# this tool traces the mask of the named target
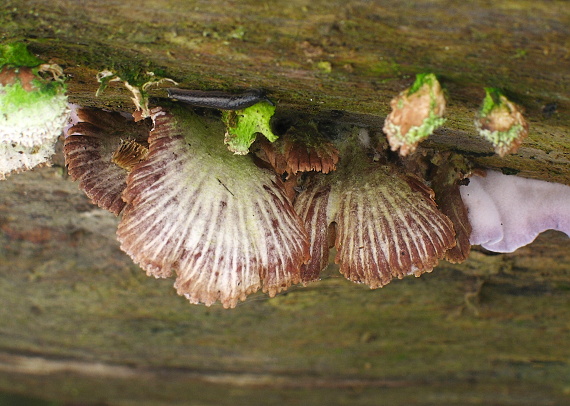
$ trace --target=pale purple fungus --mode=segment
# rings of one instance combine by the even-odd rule
[[[485,177],[477,176],[471,177],[469,185],[460,187],[462,198],[469,211],[469,220],[473,228],[470,241],[474,245],[480,245],[484,248],[494,252],[512,252],[519,248],[532,242],[541,233],[547,230],[558,230],[570,236],[570,186],[538,180],[506,175],[496,171],[488,170]]]

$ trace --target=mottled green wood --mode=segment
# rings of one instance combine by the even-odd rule
[[[393,282],[384,288],[372,291],[344,280],[333,266],[321,281],[306,288],[297,287],[271,300],[259,293],[232,310],[191,305],[175,294],[171,280],[148,279],[119,249],[113,235],[115,216],[90,205],[72,183],[62,177],[61,169],[50,168],[13,176],[0,184],[1,229],[0,286],[3,304],[0,308],[0,389],[57,399],[98,400],[121,405],[140,400],[150,405],[177,399],[178,404],[245,404],[263,394],[268,400],[258,404],[282,404],[282,397],[318,403],[317,399],[329,399],[330,403],[375,404],[379,396],[404,404],[415,399],[427,404],[462,404],[466,391],[474,402],[487,400],[499,393],[505,404],[548,404],[569,397],[570,317],[570,263],[567,237],[553,232],[516,254],[489,256],[475,251],[466,263],[455,267],[444,263],[430,274]],[[192,397],[201,401],[186,403],[181,401]]]
[[[92,98],[97,86],[94,76],[98,70],[109,69],[124,73],[152,71],[173,78],[188,88],[266,88],[282,108],[294,107],[310,113],[345,112],[346,118],[380,130],[392,97],[411,84],[416,73],[432,72],[438,75],[449,99],[446,124],[433,139],[440,145],[461,150],[483,165],[520,171],[526,176],[549,179],[570,184],[567,168],[570,152],[568,137],[570,100],[570,11],[565,1],[504,0],[491,2],[423,1],[312,1],[242,1],[238,2],[155,0],[113,2],[101,1],[78,4],[74,1],[8,0],[0,13],[4,40],[26,40],[41,57],[62,63],[70,77],[70,98],[78,103],[124,109],[130,108],[129,94],[120,85],[114,86],[97,101]],[[523,106],[530,123],[530,135],[519,154],[500,159],[492,155],[492,146],[474,137],[473,119],[484,97],[484,87],[499,87],[513,101]],[[550,115],[543,113],[543,108],[550,103],[557,103],[557,111]]]
[[[477,252],[463,265],[442,264],[430,274],[394,282],[376,292],[344,280],[333,268],[319,284],[296,288],[271,300],[260,293],[231,311],[191,305],[175,294],[171,280],[148,279],[119,249],[114,237],[115,217],[90,205],[60,167],[11,176],[0,187],[0,389],[50,399],[124,405],[140,404],[269,405],[294,404],[498,404],[539,405],[562,404],[570,402],[570,311],[570,260],[567,237],[553,232],[514,254],[492,256]],[[570,184],[569,98],[570,46],[570,11],[565,1],[426,2],[254,1],[90,1],[7,0],[0,9],[2,40],[25,40],[40,57],[61,63],[69,77],[70,99],[81,104],[125,110],[132,108],[127,90],[114,84],[97,100],[95,72],[108,67],[123,72],[149,69],[175,79],[191,89],[264,87],[278,103],[278,115],[314,114],[380,130],[392,97],[411,83],[417,72],[434,71],[446,90],[449,102],[446,125],[426,145],[458,150],[481,164]],[[483,98],[485,86],[498,87],[525,109],[531,125],[530,136],[517,155],[500,159],[491,155],[492,147],[474,137],[472,120]],[[547,103],[557,103],[559,110],[549,117],[541,112]]]

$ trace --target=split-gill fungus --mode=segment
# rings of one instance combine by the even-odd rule
[[[483,243],[484,247],[501,248],[482,241],[477,206],[469,202],[467,211],[463,200],[471,168],[463,156],[448,153],[412,154],[417,143],[400,144],[400,156],[387,151],[378,137],[372,141],[367,130],[352,127],[341,137],[324,137],[313,122],[294,124],[278,139],[272,132],[269,121],[275,107],[263,99],[257,104],[219,116],[193,110],[180,104],[150,110],[152,124],[136,123],[119,114],[90,109],[77,110],[80,122],[71,127],[65,146],[69,171],[95,203],[121,215],[118,236],[122,249],[150,275],[163,278],[176,274],[175,289],[193,303],[213,304],[218,301],[225,307],[235,307],[239,301],[260,289],[272,296],[294,284],[314,282],[328,264],[329,250],[335,246],[341,273],[349,280],[378,288],[397,278],[430,272],[441,259],[459,263],[468,257],[471,244]],[[267,129],[266,140],[260,137],[252,148],[255,154],[247,153],[259,128]],[[567,230],[560,219],[555,222],[543,220],[540,225]],[[236,143],[226,146],[229,131],[233,131]],[[421,165],[431,168],[419,170]]]
[[[320,273],[328,263],[329,248],[333,244],[337,250],[335,261],[340,264],[340,271],[347,279],[376,288],[384,286],[394,278],[401,278],[407,275],[418,275],[432,270],[448,249],[455,245],[453,224],[439,209],[433,199],[433,191],[418,177],[404,170],[383,157],[378,160],[378,150],[372,153],[362,146],[357,134],[352,134],[339,145],[341,159],[336,171],[326,175],[316,174],[310,178],[305,188],[296,199],[295,208],[303,220],[310,236],[311,248],[311,262],[302,266],[301,277],[304,283],[317,280]]]
[[[148,136],[152,124],[147,120],[136,122],[131,118],[117,112],[112,112],[91,108],[76,108],[75,112],[78,122],[68,129],[64,145],[64,152],[69,173],[72,179],[80,182],[80,186],[93,203],[117,215],[123,210],[125,203],[122,198],[122,194],[126,186],[127,175],[137,163],[145,159],[148,152]]]
[[[452,263],[460,263],[464,261],[468,258],[471,248],[470,240],[472,229],[469,219],[467,209],[462,199],[460,189],[461,185],[470,182],[467,178],[471,173],[471,165],[464,157],[458,154],[447,152],[442,152],[434,155],[431,162],[435,167],[431,179],[431,186],[435,193],[435,201],[441,211],[452,221],[455,232],[455,246],[446,251],[444,259]]]
[[[168,277],[175,271],[177,275],[175,286],[179,294],[184,295],[193,303],[212,304],[218,300],[226,307],[234,307],[238,301],[261,288],[271,296],[298,282],[300,265],[308,260],[308,238],[300,220],[285,194],[280,181],[268,170],[257,167],[249,156],[235,156],[223,145],[224,125],[218,118],[198,115],[186,108],[174,107],[170,109],[155,108],[151,111],[154,128],[148,133],[148,154],[128,172],[113,162],[113,157],[125,147],[124,137],[138,141],[144,131],[137,123],[129,122],[116,113],[79,109],[78,117],[85,120],[71,128],[70,133],[84,133],[68,137],[65,149],[70,170],[81,181],[80,187],[89,189],[94,200],[106,190],[110,191],[107,206],[123,212],[117,233],[121,248],[151,276]],[[114,202],[118,192],[124,211]]]
[[[377,163],[379,151],[371,155],[369,148],[362,146],[358,135],[352,135],[334,145],[319,135],[314,126],[291,128],[270,151],[276,166],[291,172],[310,171],[307,182],[302,188],[293,206],[283,187],[279,169],[273,172],[255,165],[251,156],[235,156],[223,144],[224,125],[216,116],[197,114],[188,108],[178,107],[151,109],[154,128],[148,133],[143,123],[133,123],[117,113],[81,108],[77,112],[80,121],[71,128],[65,147],[69,170],[96,203],[122,213],[117,235],[123,250],[151,276],[167,277],[176,272],[175,288],[192,302],[210,305],[219,300],[224,307],[233,307],[248,295],[260,289],[272,296],[294,284],[316,280],[327,263],[330,245],[336,245],[341,272],[352,281],[366,283],[372,288],[382,287],[393,278],[430,271],[455,243],[452,222],[436,207],[432,192],[421,179],[385,159]],[[116,153],[124,148],[126,138],[142,145],[145,131],[148,135],[148,154],[131,168],[123,169],[116,162]],[[301,132],[317,137],[322,143],[306,144]],[[103,191],[112,191],[107,199],[98,200]],[[116,196],[120,197],[124,208],[116,203]]]
[[[307,172],[312,171],[326,173],[334,171],[339,161],[339,151],[333,144],[320,134],[315,123],[304,123],[295,125],[289,128],[286,133],[273,143],[265,141],[261,142],[261,148],[266,158],[278,174],[286,173],[295,175],[299,172]]]
[[[54,64],[46,64],[28,51],[24,44],[0,45],[0,179],[4,179],[10,173],[23,171],[42,165],[49,165],[51,156],[55,153],[55,143],[62,132],[68,117],[67,99],[61,68]]]
[[[233,156],[220,141],[225,128],[220,120],[201,117],[184,108],[161,109],[157,108],[152,111],[154,128],[149,137],[149,154],[146,160],[137,165],[129,175],[123,198],[127,203],[118,230],[118,237],[123,250],[150,275],[167,278],[175,269],[178,275],[175,284],[178,293],[184,295],[193,303],[203,303],[210,305],[219,300],[225,307],[232,307],[260,288],[272,296],[299,281],[299,266],[308,260],[308,238],[302,224],[279,182],[272,173],[255,165],[250,156]]]
[[[292,125],[280,138],[273,142],[263,139],[258,140],[259,150],[256,154],[271,166],[274,172],[282,178],[288,196],[294,201],[301,174],[307,172],[320,172],[324,174],[334,171],[340,159],[338,149],[319,132],[314,122]]]

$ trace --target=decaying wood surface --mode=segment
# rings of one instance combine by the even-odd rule
[[[475,250],[467,262],[453,266],[443,262],[431,274],[399,280],[375,291],[347,282],[332,265],[322,280],[305,288],[297,287],[270,300],[258,293],[233,310],[190,305],[175,294],[171,280],[148,279],[119,249],[115,237],[117,218],[91,205],[68,178],[59,154],[54,167],[11,176],[0,184],[0,390],[61,402],[101,405],[381,404],[452,404],[556,405],[570,402],[570,294],[570,247],[567,236],[551,231],[515,253],[497,255]],[[103,69],[127,72],[151,70],[188,88],[211,89],[265,88],[278,104],[279,114],[353,123],[379,132],[393,96],[410,84],[416,72],[436,72],[448,96],[447,123],[426,145],[458,151],[479,164],[526,176],[570,184],[570,88],[570,12],[565,1],[426,2],[366,1],[279,2],[165,1],[7,1],[0,11],[2,41],[25,40],[33,51],[62,65],[69,76],[69,95],[73,102],[118,110],[132,109],[128,91],[116,83],[97,99],[95,74]],[[475,137],[472,123],[487,86],[499,87],[525,110],[531,133],[518,154],[501,159],[491,154],[493,148]],[[152,89],[152,96],[163,96],[161,89]]]

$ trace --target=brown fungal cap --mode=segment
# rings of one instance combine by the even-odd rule
[[[267,159],[277,173],[297,174],[299,172],[306,172],[313,171],[327,173],[334,171],[339,160],[339,151],[334,145],[319,133],[314,123],[293,126],[282,136],[276,141],[272,143],[266,142],[260,143]]]
[[[403,173],[391,166],[372,163],[363,151],[355,149],[350,156],[343,155],[343,160],[338,169],[332,174],[313,177],[306,190],[299,194],[295,206],[310,233],[311,261],[302,267],[302,279],[304,283],[317,279],[318,274],[325,265],[328,257],[329,225],[334,223],[334,244],[337,250],[336,262],[340,264],[340,271],[348,280],[365,283],[372,288],[382,287],[393,279],[412,274],[417,276],[425,272],[429,272],[455,243],[453,226],[450,220],[438,210],[433,198],[433,192],[418,177]]]
[[[271,296],[299,281],[299,266],[308,260],[308,239],[300,219],[294,211],[282,188],[271,172],[257,167],[248,156],[234,156],[223,144],[224,127],[221,121],[198,116],[189,110],[178,108],[168,111],[158,108],[151,111],[155,126],[149,138],[149,154],[146,160],[134,168],[127,178],[127,188],[123,195],[127,203],[118,230],[118,236],[122,249],[151,276],[168,277],[175,271],[177,275],[175,286],[179,294],[187,297],[191,302],[209,305],[219,301],[226,307],[235,307],[240,300],[261,288]]]
[[[131,139],[121,139],[121,142],[118,148],[114,152],[111,161],[128,172],[132,171],[135,165],[144,160],[148,154],[148,148],[141,144]]]
[[[468,216],[468,211],[461,197],[460,188],[461,184],[471,171],[469,163],[460,154],[442,153],[437,156],[432,160],[437,166],[432,182],[432,186],[435,192],[435,200],[440,210],[452,221],[454,228],[456,245],[450,249],[445,254],[445,259],[452,263],[459,263],[464,261],[468,258],[471,246],[470,239],[472,228]]]
[[[145,158],[145,146],[150,128],[149,121],[136,123],[119,113],[90,108],[78,108],[77,113],[79,122],[70,128],[64,144],[64,152],[69,174],[73,180],[79,181],[79,186],[96,205],[118,215],[126,205],[121,196],[126,186],[126,177],[130,169],[139,161]]]

